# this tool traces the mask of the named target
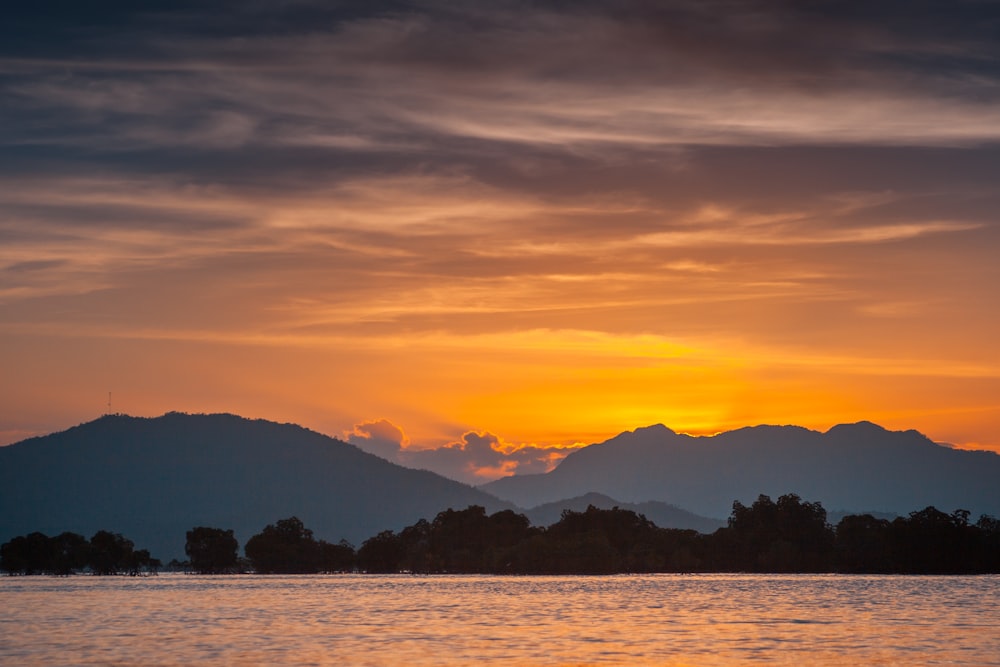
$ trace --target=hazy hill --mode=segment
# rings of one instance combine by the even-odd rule
[[[971,510],[974,520],[981,512],[1000,516],[1000,457],[996,453],[961,451],[938,445],[916,431],[892,432],[867,422],[837,426],[823,433],[792,426],[761,426],[745,428],[708,437],[690,437],[658,425],[620,434],[604,443],[588,446],[567,456],[559,466],[547,474],[506,477],[479,488],[526,508],[595,491],[630,503],[657,499],[702,515],[721,518],[729,516],[734,498],[748,504],[762,493],[775,497],[791,492],[811,501],[821,501],[826,509],[852,512],[879,511],[905,515],[930,505],[948,513],[959,508]]]
[[[642,515],[661,528],[691,529],[704,533],[711,533],[727,523],[723,520],[709,518],[697,515],[670,504],[657,501],[649,501],[641,503],[624,503],[602,494],[589,493],[584,495],[541,505],[524,512],[534,526],[549,526],[559,521],[563,510],[570,510],[576,512],[583,512],[591,505],[599,509],[611,509],[615,507],[625,510],[630,510]]]
[[[101,528],[121,533],[163,560],[183,556],[186,530],[199,525],[234,529],[241,545],[266,525],[295,514],[320,538],[335,542],[345,538],[357,544],[385,529],[397,530],[450,507],[458,509],[477,503],[494,512],[509,506],[479,490],[429,472],[403,468],[337,440],[297,426],[223,415],[191,415],[172,413],[154,419],[111,415],[58,433],[0,448],[0,542],[35,530],[51,535],[68,530],[89,536]]]

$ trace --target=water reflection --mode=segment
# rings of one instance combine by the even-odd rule
[[[592,577],[386,576],[211,577],[165,575],[145,579],[82,577],[0,578],[0,664],[297,664],[301,665],[580,664],[925,664],[932,663],[1000,665],[1000,577],[912,577],[720,575],[672,575]]]

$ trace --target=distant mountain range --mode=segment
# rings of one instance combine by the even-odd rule
[[[481,486],[483,490],[520,506],[528,507],[594,492],[627,502],[662,501],[707,517],[729,517],[734,499],[749,505],[760,493],[776,497],[794,492],[805,500],[821,502],[828,511],[865,512],[875,511],[903,515],[932,505],[945,512],[966,508],[976,518],[983,513],[1000,516],[1000,455],[991,452],[965,451],[938,445],[916,431],[891,432],[869,422],[835,426],[824,433],[793,426],[755,426],[701,438],[679,434],[662,425],[638,429],[571,453],[550,473],[507,477]]]
[[[710,533],[727,524],[724,520],[700,516],[670,504],[656,501],[648,501],[640,503],[625,503],[599,493],[589,493],[577,497],[540,505],[524,512],[534,526],[548,526],[558,522],[564,510],[583,512],[591,505],[599,509],[611,509],[616,507],[643,515],[659,527],[695,530],[704,533]]]
[[[296,426],[224,415],[192,415],[172,413],[154,419],[112,415],[54,434],[0,448],[0,543],[35,530],[51,535],[68,530],[88,537],[101,528],[121,533],[160,559],[183,558],[186,531],[198,525],[234,529],[241,545],[269,524],[295,514],[320,538],[333,542],[346,539],[356,544],[386,529],[397,530],[450,507],[463,508],[476,503],[492,512],[512,506],[482,491],[429,472],[402,468],[341,441]]]
[[[572,453],[552,473],[504,478],[477,489],[430,472],[401,467],[333,438],[297,426],[232,416],[170,413],[154,419],[112,415],[60,432],[0,448],[0,543],[35,530],[51,535],[70,530],[88,537],[101,528],[121,533],[163,560],[182,558],[186,531],[199,525],[234,529],[241,545],[267,525],[294,514],[325,541],[349,540],[356,545],[385,529],[398,530],[446,509],[480,505],[492,512],[510,508],[526,514],[534,525],[551,525],[565,509],[622,507],[643,514],[659,526],[711,532],[723,524],[735,498],[749,505],[761,492],[776,497],[793,491],[806,500],[822,502],[834,523],[841,511],[904,514],[932,505],[947,512],[960,508],[1000,516],[1000,455],[940,447],[915,431],[890,432],[868,423],[838,426],[823,434],[796,427],[752,427],[701,439],[678,434],[661,425],[639,429]]]

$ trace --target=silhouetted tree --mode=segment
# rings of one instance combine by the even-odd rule
[[[979,532],[982,556],[981,560],[982,564],[981,572],[1000,573],[1000,520],[990,515],[982,515],[976,523],[976,527]]]
[[[24,547],[23,549],[24,536],[18,536],[0,545],[0,569],[6,572],[10,575],[26,574],[27,561],[24,555]]]
[[[14,574],[40,574],[45,573],[66,575],[89,567],[93,573],[103,575],[124,573],[135,574],[157,569],[161,563],[145,550],[136,551],[132,542],[121,535],[99,530],[89,541],[77,533],[65,532],[52,539],[38,532],[15,538],[0,547],[0,568]]]
[[[154,572],[162,566],[160,559],[152,558],[149,551],[145,549],[141,549],[133,551],[128,560],[128,564],[127,571],[129,575],[135,576],[145,572]]]
[[[481,506],[440,512],[432,522],[421,520],[397,534],[387,530],[364,542],[357,554],[358,567],[366,572],[438,572],[550,574],[600,574],[625,572],[751,571],[758,572],[1000,572],[1000,521],[984,515],[975,525],[969,523],[969,513],[961,509],[948,516],[930,507],[890,523],[867,515],[845,517],[835,530],[826,523],[826,512],[820,503],[803,501],[796,494],[785,494],[775,502],[763,494],[749,507],[735,501],[728,525],[707,536],[691,530],[662,529],[637,513],[617,508],[602,510],[590,505],[585,512],[564,511],[559,521],[545,529],[531,527],[526,517],[507,510],[488,517]]]
[[[579,532],[553,531],[551,526],[545,531],[542,546],[544,556],[540,573],[563,574],[609,574],[621,571],[617,554],[605,534],[594,530]]]
[[[320,559],[319,567],[321,572],[349,572],[355,568],[356,556],[354,546],[345,540],[341,540],[338,544],[332,544],[320,539],[319,543]]]
[[[595,574],[632,571],[649,571],[655,544],[656,526],[642,515],[615,507],[610,510],[603,510],[590,505],[585,512],[563,511],[560,520],[548,528],[545,534],[547,540],[555,551],[550,566],[566,572],[577,572]]]
[[[969,512],[957,509],[951,516],[930,506],[922,510],[910,514],[908,518],[897,518],[891,523],[890,532],[893,545],[894,571],[905,573],[939,574],[968,573],[978,571],[977,563],[983,559],[975,553],[978,540],[975,527],[968,523]]]
[[[366,540],[359,549],[357,555],[359,569],[369,573],[395,573],[403,570],[402,564],[405,553],[403,540],[391,530],[386,530]]]
[[[1000,520],[985,514],[973,525],[966,509],[947,514],[930,507],[890,522],[867,515],[845,516],[834,531],[826,522],[826,512],[820,504],[805,502],[792,493],[773,501],[763,494],[749,508],[736,501],[728,525],[711,535],[660,528],[640,514],[618,508],[602,510],[590,505],[585,512],[564,511],[559,521],[546,529],[533,527],[525,516],[507,509],[488,516],[482,506],[440,512],[432,521],[420,520],[397,533],[387,530],[365,541],[357,551],[346,541],[335,544],[317,540],[298,518],[282,519],[251,538],[245,548],[247,559],[234,559],[237,544],[231,530],[200,527],[188,531],[186,549],[194,568],[202,572],[226,571],[231,567],[252,568],[261,573],[343,572],[357,568],[370,573],[412,572],[443,573],[598,574],[628,572],[753,571],[759,572],[958,573],[1000,573]],[[89,541],[71,532],[50,539],[40,532],[14,538],[0,546],[0,569],[12,574],[69,573],[87,566],[96,574],[137,573],[158,568],[160,562],[119,534],[99,530]]]
[[[787,494],[780,497],[776,503],[766,495],[760,495],[750,508],[736,500],[727,527],[721,529],[713,536],[712,545],[716,549],[717,565],[722,569],[761,572],[824,572],[832,568],[834,534],[826,522],[826,511],[819,502],[804,502],[796,494]]]
[[[893,556],[889,521],[876,518],[869,514],[844,516],[835,529],[837,571],[853,573],[889,573],[893,571]]]
[[[505,510],[492,514],[488,519],[487,532],[488,537],[483,556],[484,571],[500,573],[513,571],[514,561],[514,549],[522,542],[538,531],[532,528],[529,520],[525,515],[517,513],[512,510]]]
[[[134,560],[134,543],[121,535],[104,530],[100,530],[90,538],[89,564],[94,573],[100,575],[109,575],[132,571]]]
[[[0,567],[9,573],[14,574],[32,575],[50,571],[52,567],[53,556],[51,540],[45,535],[39,532],[34,532],[24,536],[17,536],[0,547]]]
[[[649,571],[664,572],[694,572],[705,571],[707,562],[706,549],[706,536],[693,529],[658,529],[656,536],[655,558]]]
[[[358,552],[358,567],[369,572],[477,572],[543,574],[601,574],[621,572],[706,571],[725,561],[730,569],[752,569],[727,554],[728,560],[719,557],[710,550],[721,545],[734,545],[756,532],[754,510],[773,513],[763,524],[779,524],[770,532],[780,537],[787,533],[797,551],[780,563],[783,571],[794,571],[795,566],[809,567],[808,571],[819,571],[817,562],[832,562],[832,532],[825,522],[825,512],[819,504],[803,503],[795,496],[783,496],[777,504],[763,497],[756,506],[739,511],[731,529],[719,530],[727,539],[713,541],[695,531],[661,529],[640,514],[618,508],[604,510],[591,506],[584,512],[564,511],[560,521],[545,529],[532,527],[525,517],[507,510],[487,517],[482,507],[472,506],[461,511],[449,510],[439,513],[431,523],[422,520],[398,533],[387,530],[366,541]],[[754,565],[759,570],[774,562],[774,554],[764,551],[769,560]]]
[[[462,510],[457,511],[450,509],[439,513],[430,525],[429,538],[434,570],[440,572],[461,572],[472,573],[483,572],[485,568],[484,558],[489,524],[483,506],[474,505]]]
[[[52,544],[51,551],[51,566],[53,574],[68,575],[75,571],[83,570],[87,565],[90,557],[90,543],[81,535],[70,532],[64,532],[51,539]]]
[[[266,526],[262,532],[250,538],[245,547],[246,554],[256,572],[265,574],[278,573],[294,574],[319,572],[321,568],[320,544],[314,539],[312,531],[306,528],[300,519],[296,517],[280,520],[275,524]]]
[[[236,570],[238,555],[238,542],[234,535],[234,531],[208,527],[196,527],[186,533],[185,552],[190,561],[190,568],[202,574],[214,574],[232,572]]]
[[[398,570],[417,573],[424,573],[441,571],[435,561],[436,557],[431,548],[431,523],[424,519],[420,519],[414,524],[405,528],[396,536],[399,555]],[[388,543],[384,546],[389,547]]]

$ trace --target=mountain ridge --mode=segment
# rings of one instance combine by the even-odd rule
[[[657,501],[648,501],[640,503],[625,503],[605,495],[592,492],[573,498],[563,499],[528,509],[523,512],[535,526],[548,526],[559,521],[563,511],[583,512],[591,505],[599,509],[612,509],[616,507],[643,515],[659,527],[663,528],[695,530],[702,533],[711,533],[727,524],[724,520],[700,516],[673,505]]]
[[[593,491],[630,503],[657,500],[706,517],[728,517],[733,500],[749,503],[762,493],[774,497],[791,492],[832,509],[861,512],[874,511],[902,515],[933,505],[945,511],[961,508],[977,513],[1000,514],[1000,456],[992,452],[964,451],[939,445],[915,430],[890,431],[871,422],[835,425],[823,433],[798,426],[757,425],[704,437],[680,434],[660,424],[636,429],[572,452],[552,471],[542,474],[505,477],[478,487],[521,506],[534,506]]]
[[[945,511],[961,508],[977,513],[1000,514],[1000,457],[990,452],[967,452],[938,445],[916,431],[890,431],[870,422],[837,425],[822,433],[797,426],[751,426],[711,436],[689,436],[658,424],[627,431],[572,453],[550,473],[503,478],[476,488],[428,471],[402,467],[337,439],[303,427],[228,414],[188,414],[172,412],[156,418],[109,415],[49,435],[37,436],[0,448],[0,542],[35,530],[53,535],[66,530],[89,535],[103,528],[122,533],[160,558],[182,557],[184,532],[198,525],[235,529],[241,544],[268,524],[295,514],[327,542],[345,538],[356,544],[386,529],[398,529],[446,510],[482,504],[490,512],[511,508],[528,516],[536,525],[550,523],[551,515],[565,509],[586,509],[581,503],[623,507],[646,515],[658,525],[709,531],[729,516],[734,499],[749,505],[760,493],[775,497],[791,492],[835,512],[877,512],[899,516],[933,505]]]
[[[35,437],[0,448],[0,542],[33,531],[55,534],[67,530],[88,535],[102,528],[119,532],[160,558],[182,557],[186,530],[202,525],[234,529],[241,544],[269,523],[295,514],[323,540],[359,542],[386,529],[397,529],[444,509],[479,504],[495,512],[512,506],[475,488],[430,472],[404,468],[338,440],[298,426],[223,414],[203,415],[169,413],[153,418],[108,415],[57,433]]]

